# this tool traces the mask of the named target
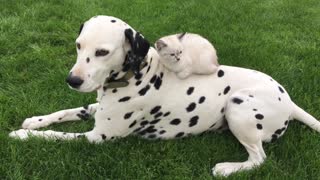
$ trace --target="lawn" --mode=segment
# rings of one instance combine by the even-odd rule
[[[144,0],[121,0],[117,1],[105,0],[62,1],[58,0],[43,1],[31,0],[22,1],[10,0],[0,0],[0,179],[212,179],[211,169],[217,162],[232,161],[245,161],[248,154],[231,133],[227,131],[223,133],[208,133],[200,136],[168,141],[150,141],[132,137],[96,145],[80,140],[66,142],[60,141],[50,141],[34,138],[24,142],[8,138],[8,132],[19,129],[24,119],[36,115],[46,114],[63,109],[82,106],[95,101],[95,94],[85,94],[68,89],[65,79],[76,58],[75,40],[81,23],[98,14],[112,15],[122,19],[144,35],[152,43],[162,36],[184,31],[198,33],[208,38],[216,47],[221,64],[251,68],[267,73],[273,77],[284,86],[295,102],[316,117],[320,119],[320,0],[249,0],[245,1],[227,0],[196,0],[184,1],[156,0],[152,1]],[[320,175],[320,134],[297,122],[291,123],[283,137],[274,143],[263,145],[268,158],[261,167],[251,171],[232,175],[229,179],[318,179]],[[93,120],[53,125],[47,128],[61,131],[82,132],[89,130],[93,127]]]

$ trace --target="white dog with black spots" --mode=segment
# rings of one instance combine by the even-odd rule
[[[240,170],[247,170],[260,165],[267,158],[262,146],[262,142],[274,141],[285,133],[290,120],[297,119],[319,132],[320,124],[316,119],[297,106],[291,99],[283,87],[268,75],[252,70],[241,68],[221,65],[215,74],[207,75],[193,75],[183,80],[177,77],[175,73],[168,70],[159,62],[159,56],[154,48],[150,47],[148,41],[131,27],[121,20],[110,16],[96,16],[85,22],[81,28],[76,44],[78,54],[76,63],[71,70],[67,80],[70,87],[81,92],[98,91],[97,103],[78,108],[59,111],[48,115],[29,118],[24,121],[21,129],[10,133],[11,137],[26,139],[31,136],[36,136],[48,139],[59,139],[68,140],[83,137],[89,141],[97,143],[127,136],[131,134],[137,135],[150,139],[167,139],[180,138],[220,129],[227,124],[230,130],[246,149],[249,155],[248,161],[243,162],[228,162],[216,164],[213,170],[213,174],[226,176]],[[74,133],[58,132],[50,130],[44,131],[33,130],[56,123],[86,119],[94,114],[95,126],[91,131],[83,133]],[[135,76],[128,80],[128,86],[121,88],[108,88],[108,83],[111,79],[116,80],[125,76],[130,69],[135,72]]]

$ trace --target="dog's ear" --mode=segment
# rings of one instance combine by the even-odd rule
[[[84,24],[81,24],[80,27],[78,35],[79,33],[79,36],[82,31]]]
[[[186,34],[186,32],[180,34],[178,34],[177,38],[181,41]]]
[[[167,45],[164,41],[160,39],[161,40],[157,40],[155,44],[156,49],[157,49],[159,52],[162,48],[167,47]]]
[[[131,48],[128,52],[125,64],[128,65],[135,74],[138,74],[140,70],[140,65],[142,61],[143,61],[149,50],[150,46],[149,42],[138,32],[135,33],[135,36],[134,34],[132,30],[133,29],[126,29],[124,32],[125,36],[129,43]]]

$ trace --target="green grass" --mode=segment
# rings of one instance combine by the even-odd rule
[[[152,42],[162,36],[184,31],[199,33],[212,41],[217,49],[221,64],[252,68],[269,74],[283,84],[294,101],[316,117],[320,117],[320,0],[249,0],[245,1],[227,0],[198,0],[184,1],[156,0],[152,1],[142,0],[133,1],[125,0],[113,1],[109,0],[65,1],[54,0],[46,1],[28,1],[0,0],[0,175],[0,179],[149,179],[211,179],[211,169],[216,163],[226,161],[246,161],[247,153],[229,131],[221,134],[208,133],[201,136],[169,141],[150,141],[132,137],[96,145],[90,144],[84,140],[65,142],[46,141],[34,138],[26,142],[10,139],[8,133],[19,128],[24,119],[31,116],[46,114],[62,109],[77,107],[95,101],[95,94],[82,94],[69,89],[64,80],[76,59],[75,40],[80,24],[92,16],[102,14],[119,17],[141,32]],[[284,136],[275,143],[264,145],[268,158],[261,167],[251,171],[232,175],[229,179],[318,179],[320,175],[320,134],[296,122],[291,124]],[[77,132],[87,131],[93,127],[93,121],[89,122],[73,122],[50,126],[49,129]]]

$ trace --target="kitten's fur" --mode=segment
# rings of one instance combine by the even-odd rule
[[[178,77],[183,79],[194,73],[197,74],[208,74],[215,73],[219,65],[218,63],[218,59],[215,48],[213,46],[208,40],[197,34],[187,33],[183,33],[181,34],[176,34],[163,37],[156,41],[155,46],[158,52],[161,57],[160,59],[163,64],[170,70],[177,73]]]

